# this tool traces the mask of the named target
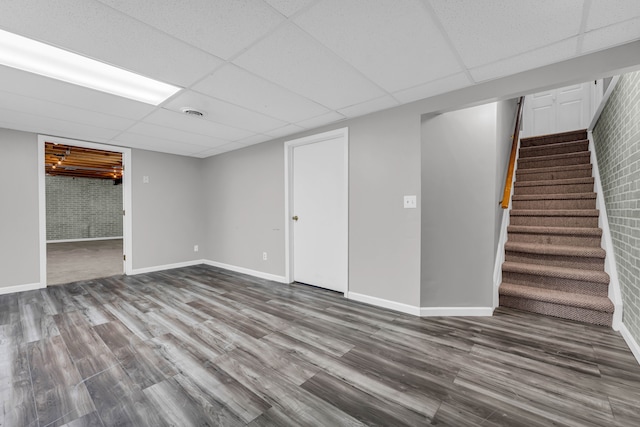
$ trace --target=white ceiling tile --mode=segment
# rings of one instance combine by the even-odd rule
[[[383,96],[383,97],[368,101],[352,106],[338,110],[338,112],[342,114],[348,118],[358,117],[369,113],[386,109],[394,107],[400,105],[397,101],[390,96]]]
[[[289,17],[310,4],[316,0],[264,0],[269,4],[285,16]]]
[[[168,102],[165,107],[174,111],[180,111],[182,107],[193,108],[202,111],[206,114],[205,119],[230,126],[260,133],[278,128],[286,124],[284,121],[269,117],[223,101],[215,99],[193,91],[184,91]]]
[[[196,85],[191,89],[198,91],[215,98],[221,99],[260,113],[289,122],[293,122],[317,116],[330,111],[318,104],[275,84],[254,75],[232,64],[228,64]]]
[[[394,97],[403,103],[407,103],[434,96],[466,87],[471,85],[472,83],[465,73],[459,73],[454,75],[453,75],[411,88],[400,91],[393,94]]]
[[[397,91],[462,71],[461,67],[435,23],[420,0],[407,0],[394,2],[386,0],[325,0],[296,18],[295,23],[351,64],[365,75],[388,91]]]
[[[449,37],[468,67],[477,67],[536,49],[578,35],[581,23],[583,0],[493,1],[447,0],[449,1],[431,1],[432,6],[440,19]]]
[[[135,121],[128,119],[91,111],[81,108],[77,108],[61,104],[28,97],[7,92],[0,91],[0,108],[32,114],[38,116],[45,117],[108,129],[123,130],[134,124]]]
[[[629,42],[630,41],[640,39],[640,18],[637,18],[589,32],[584,35],[582,49],[582,53],[586,53]]]
[[[294,134],[302,131],[306,129],[296,125],[290,124],[283,127],[267,132],[266,131],[266,135],[276,138]]]
[[[119,135],[111,141],[111,143],[127,147],[167,153],[171,154],[186,155],[190,155],[194,153],[200,152],[207,148],[199,145],[186,143],[183,141],[172,140],[132,133],[125,133],[120,135]]]
[[[28,97],[75,107],[134,120],[140,119],[154,110],[154,106],[93,90],[4,66],[0,66],[0,91],[22,95]]]
[[[588,31],[629,20],[640,16],[640,1],[636,0],[592,0],[587,20],[586,31]]]
[[[218,139],[208,136],[185,131],[171,127],[159,126],[151,123],[139,122],[126,131],[129,133],[160,138],[173,141],[180,141],[204,147],[213,147],[229,143],[230,141]]]
[[[73,137],[90,141],[97,141],[108,140],[120,132],[117,130],[104,128],[95,126],[91,126],[66,120],[36,115],[30,112],[16,111],[8,109],[0,108],[0,117],[3,122],[15,124],[9,127],[23,130],[36,133],[43,133],[52,134],[56,136],[63,136],[72,135]]]
[[[188,86],[222,63],[219,59],[148,26],[109,7],[94,1],[58,0],[54,2],[46,0],[36,0],[27,2],[20,0],[3,0],[0,18],[0,27],[12,32],[52,44],[143,75],[180,86]]]
[[[474,80],[478,82],[494,79],[528,70],[564,60],[576,56],[577,44],[577,38],[573,38],[567,40],[510,58],[475,68],[469,70]]]
[[[286,25],[264,39],[237,58],[234,62],[244,68],[323,105],[332,109],[337,109],[382,96],[385,93],[354,70],[343,61],[333,55],[307,34],[294,25]]]
[[[185,2],[170,0],[98,0],[103,3],[169,34],[224,59],[228,59],[247,47],[283,21],[284,17],[260,0],[192,0]]]
[[[331,112],[326,114],[310,119],[302,121],[296,123],[297,125],[307,129],[313,129],[328,124],[346,119],[345,116],[336,112]]]
[[[144,119],[144,122],[151,123],[162,126],[171,127],[185,131],[208,136],[219,139],[233,141],[251,136],[255,133],[252,132],[228,126],[208,120],[207,117],[195,117],[187,115],[181,112],[176,112],[162,108],[155,111]]]
[[[262,135],[258,134],[253,136],[236,141],[237,142],[245,146],[255,145],[256,144],[268,141],[274,139],[273,137],[266,135]]]

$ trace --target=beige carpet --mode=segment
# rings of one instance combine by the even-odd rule
[[[123,274],[123,239],[87,241],[80,242],[47,243],[47,285],[54,285],[105,277]]]

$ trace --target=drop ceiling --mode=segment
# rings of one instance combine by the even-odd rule
[[[177,94],[157,107],[0,66],[0,127],[195,157],[208,157],[291,134],[463,88],[640,39],[640,0],[546,0],[524,1],[500,0],[195,0],[56,0],[2,0],[0,7],[0,28],[74,52],[183,88]],[[180,111],[185,107],[204,111],[204,117],[187,116]]]

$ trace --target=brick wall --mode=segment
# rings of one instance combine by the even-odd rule
[[[634,72],[622,76],[608,101],[593,133],[598,163],[616,258],[623,301],[623,322],[635,339],[640,344],[640,72]]]
[[[56,176],[46,176],[45,180],[46,188],[46,214],[47,240],[58,240],[122,236],[122,185],[116,185],[110,180]]]

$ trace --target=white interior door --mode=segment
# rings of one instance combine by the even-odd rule
[[[533,136],[557,133],[587,128],[591,119],[590,115],[591,83],[584,83],[538,93],[528,96],[525,105],[523,136]]]
[[[299,282],[346,293],[348,285],[348,161],[347,136],[345,132],[323,138],[302,139],[300,144],[291,146],[291,174],[290,231],[293,236],[292,266],[293,280]]]

